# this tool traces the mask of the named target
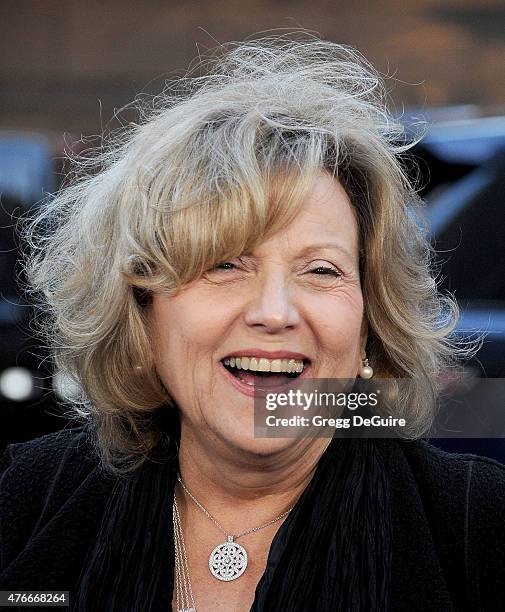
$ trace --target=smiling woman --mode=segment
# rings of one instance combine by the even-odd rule
[[[303,205],[294,220],[286,227],[265,240],[250,253],[218,265],[174,294],[154,292],[151,306],[147,308],[158,375],[180,409],[183,440],[186,427],[191,429],[193,452],[199,440],[198,456],[203,456],[203,449],[215,436],[214,460],[221,444],[221,455],[231,445],[251,453],[270,452],[292,445],[292,440],[280,438],[260,439],[254,437],[254,418],[250,400],[255,391],[254,382],[264,383],[265,372],[277,371],[272,381],[282,385],[292,373],[315,378],[353,378],[358,374],[365,351],[367,331],[363,315],[363,300],[359,274],[359,229],[351,203],[343,188],[329,173],[322,173],[315,179]]]
[[[83,166],[86,172],[45,204],[25,232],[31,249],[25,265],[57,368],[80,383],[83,397],[73,403],[79,427],[9,448],[3,458],[0,490],[1,588],[69,590],[74,610],[204,610],[273,612],[497,609],[504,585],[505,544],[501,520],[505,506],[505,467],[491,460],[442,453],[419,438],[434,420],[438,373],[471,352],[451,336],[459,313],[452,296],[439,294],[431,267],[433,253],[416,209],[421,205],[402,168],[401,155],[410,145],[384,105],[384,90],[378,73],[352,48],[312,38],[273,37],[226,47],[209,64],[207,77],[184,77],[157,99],[156,107]],[[406,439],[255,438],[253,401],[259,387],[284,390],[298,378],[367,378],[410,379],[406,392],[400,387],[393,418],[406,420]]]

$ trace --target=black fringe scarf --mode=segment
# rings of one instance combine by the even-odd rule
[[[391,553],[391,528],[388,478],[384,451],[390,440],[334,438],[319,461],[314,476],[273,539],[265,571],[256,588],[256,597],[250,612],[307,612],[313,610],[325,612],[386,612],[389,608]],[[180,425],[170,420],[165,425],[168,435],[141,469],[128,478],[117,481],[107,505],[97,537],[89,549],[81,573],[72,609],[82,612],[157,612],[171,609],[174,580],[174,549],[172,519],[172,504],[178,466],[176,449],[180,438]]]

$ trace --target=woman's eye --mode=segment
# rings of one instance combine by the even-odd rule
[[[323,266],[319,266],[311,271],[313,273],[319,275],[329,275],[333,276],[337,278],[343,275],[337,270],[336,269]]]
[[[235,264],[231,262],[225,262],[218,264],[211,270],[226,270],[233,269],[235,266]]]
[[[318,266],[309,272],[320,276],[332,276],[336,278],[343,276],[337,269],[325,266]],[[222,262],[211,268],[210,272],[215,271],[224,271],[237,269],[237,264],[233,262]]]

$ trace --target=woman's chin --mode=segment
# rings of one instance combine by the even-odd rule
[[[243,438],[237,440],[235,447],[241,449],[247,453],[260,456],[265,456],[275,454],[285,450],[293,446],[297,441],[293,438],[249,438]]]
[[[261,437],[261,431],[255,432],[253,424],[249,422],[246,424],[239,421],[230,422],[225,426],[211,427],[222,448],[227,448],[235,454],[245,454],[250,455],[265,456],[277,453],[287,449],[295,445],[297,441],[294,437],[290,438],[272,437]]]

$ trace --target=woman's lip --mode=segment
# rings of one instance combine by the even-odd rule
[[[304,368],[303,372],[297,377],[293,379],[288,383],[273,387],[263,388],[256,385],[249,385],[243,382],[228,371],[221,361],[218,361],[219,365],[225,376],[238,391],[249,397],[265,397],[266,394],[271,393],[275,393],[286,392],[291,388],[296,386],[297,381],[304,377],[310,368],[310,364]]]

